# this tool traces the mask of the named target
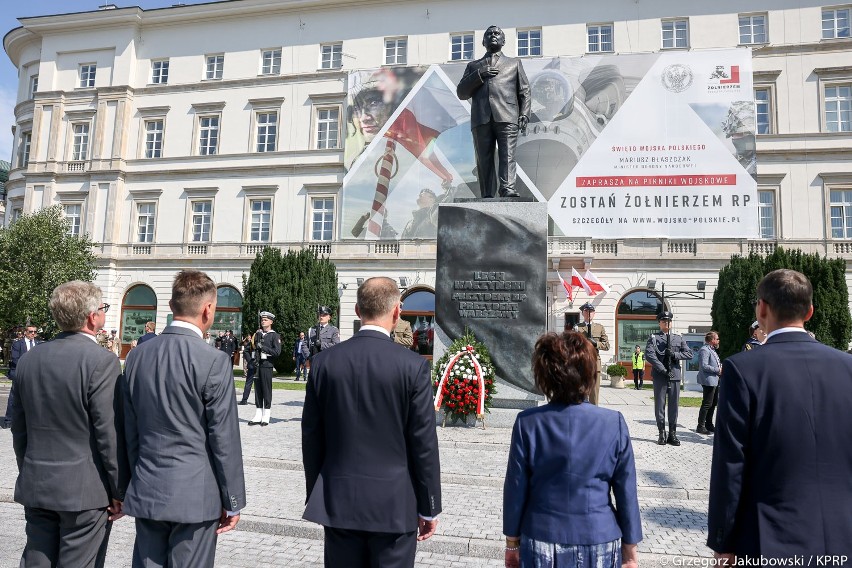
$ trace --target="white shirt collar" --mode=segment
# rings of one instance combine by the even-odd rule
[[[180,320],[173,320],[170,325],[173,326],[188,329],[194,332],[201,338],[203,338],[203,333],[200,328],[195,325],[191,323]]]
[[[360,326],[360,331],[377,331],[382,333],[388,337],[390,337],[390,332],[386,329],[380,326],[368,324]]]
[[[98,343],[98,340],[96,336],[94,335],[83,332],[76,332],[76,333],[87,337],[91,339],[93,342]]]
[[[779,334],[784,333],[791,332],[795,332],[808,333],[803,327],[784,327],[775,330],[769,333],[766,338],[767,340],[772,337]]]

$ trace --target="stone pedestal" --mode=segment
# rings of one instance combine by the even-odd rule
[[[547,207],[546,203],[484,200],[462,203],[442,204],[439,208],[437,243],[435,360],[442,354],[451,341],[462,335],[467,327],[489,349],[498,379],[524,393],[535,393],[531,367],[531,357],[536,340],[546,330],[547,248]],[[536,402],[541,397],[528,394],[517,398]]]

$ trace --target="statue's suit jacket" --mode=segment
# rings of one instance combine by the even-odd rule
[[[490,53],[475,61],[468,63],[463,76],[457,87],[457,96],[463,100],[471,99],[471,129],[491,121],[517,123],[520,115],[529,117],[531,104],[529,83],[520,60],[501,53],[495,65],[500,72],[495,76],[485,81],[481,74],[489,65]]]
[[[168,325],[160,335],[131,351],[126,360],[124,385],[127,446],[132,475],[124,504],[124,512],[134,517],[179,523],[199,523],[220,518],[223,509],[232,511],[242,509],[246,503],[241,444],[231,361],[227,354],[212,347],[190,329]]]
[[[118,358],[85,335],[71,332],[61,334],[20,359],[17,369],[15,398],[12,410],[12,436],[19,472],[15,488],[15,501],[27,507],[47,509],[54,511],[85,511],[109,506],[110,499],[123,499],[127,481],[127,465],[121,433],[121,401],[119,383],[121,370]]]
[[[785,332],[771,337],[761,348],[733,355],[725,360],[720,389],[710,480],[707,545],[715,551],[740,556],[791,557],[802,554],[831,555],[848,554],[852,536],[852,445],[849,440],[852,423],[852,356],[819,343],[803,332]]]
[[[417,529],[417,516],[434,517],[441,511],[440,466],[428,360],[397,344],[379,331],[362,330],[352,338],[314,356],[307,385],[302,421],[302,449],[307,488],[305,519],[328,527],[385,533],[408,533]]]

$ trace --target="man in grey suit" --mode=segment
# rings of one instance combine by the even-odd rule
[[[102,290],[88,282],[73,281],[58,286],[50,295],[50,310],[62,333],[21,359],[17,367],[16,394],[12,409],[12,435],[19,473],[13,498],[25,507],[27,540],[21,562],[22,567],[62,566],[103,567],[112,520],[120,518],[128,473],[121,432],[119,379],[121,371],[117,356],[97,345],[96,332],[104,326],[108,304],[102,304]]]
[[[246,504],[242,455],[231,360],[225,352],[217,350],[203,341],[203,335],[213,324],[217,296],[215,283],[203,272],[188,270],[176,274],[170,304],[175,319],[159,336],[137,347],[127,356],[124,383],[127,450],[132,474],[123,510],[136,518],[136,541],[133,554],[133,567],[213,567],[217,535],[233,529],[239,521],[239,512]]]
[[[463,76],[457,87],[457,96],[463,100],[472,99],[471,123],[478,174],[482,197],[493,198],[498,186],[497,179],[499,173],[499,197],[518,197],[515,187],[516,173],[515,150],[519,131],[526,131],[531,105],[529,82],[519,59],[506,56],[500,51],[505,44],[505,34],[498,26],[490,26],[484,34],[482,43],[488,52],[483,58],[468,63]],[[494,171],[494,147],[496,142],[498,150],[499,172]]]

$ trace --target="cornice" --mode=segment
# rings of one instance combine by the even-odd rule
[[[134,199],[158,199],[162,195],[163,191],[162,189],[129,189],[128,194]]]
[[[192,103],[190,105],[195,112],[198,113],[221,112],[226,105],[226,101],[216,101],[214,102],[206,102]]]
[[[163,106],[140,107],[136,109],[139,115],[144,118],[159,116],[165,116],[169,111],[171,107],[167,105]]]
[[[148,96],[179,93],[213,91],[225,89],[232,89],[282,85],[295,83],[302,84],[321,81],[335,80],[344,81],[349,73],[341,71],[318,71],[308,73],[273,75],[259,75],[255,77],[212,81],[203,81],[179,84],[171,84],[141,87],[135,89],[135,93],[140,96]]]
[[[755,84],[760,83],[766,83],[775,82],[782,72],[781,70],[762,70],[760,71],[753,71],[753,79]]]
[[[270,108],[280,108],[284,101],[286,97],[270,97],[268,98],[260,98],[248,99],[248,103],[255,109]]]
[[[784,173],[770,174],[757,174],[757,183],[760,185],[780,185],[781,183],[787,175],[785,171]]]
[[[198,188],[184,188],[184,191],[188,197],[193,198],[213,198],[218,193],[219,189],[218,187],[200,187]]]
[[[307,194],[324,193],[338,193],[342,187],[342,182],[331,182],[329,183],[306,183],[302,184]]]
[[[846,39],[838,40],[824,40],[820,42],[782,45],[768,45],[753,49],[752,52],[754,57],[774,56],[779,55],[802,54],[821,52],[848,51],[852,50],[852,40]]]
[[[852,76],[852,66],[835,66],[837,67],[816,68],[812,71],[822,79],[845,78]]]
[[[311,100],[313,104],[329,104],[331,103],[340,104],[344,102],[346,96],[346,92],[338,92],[334,93],[316,93],[308,94],[309,99]]]
[[[834,185],[835,184],[847,184],[852,182],[852,172],[825,172],[817,174],[823,181],[826,184]]]

